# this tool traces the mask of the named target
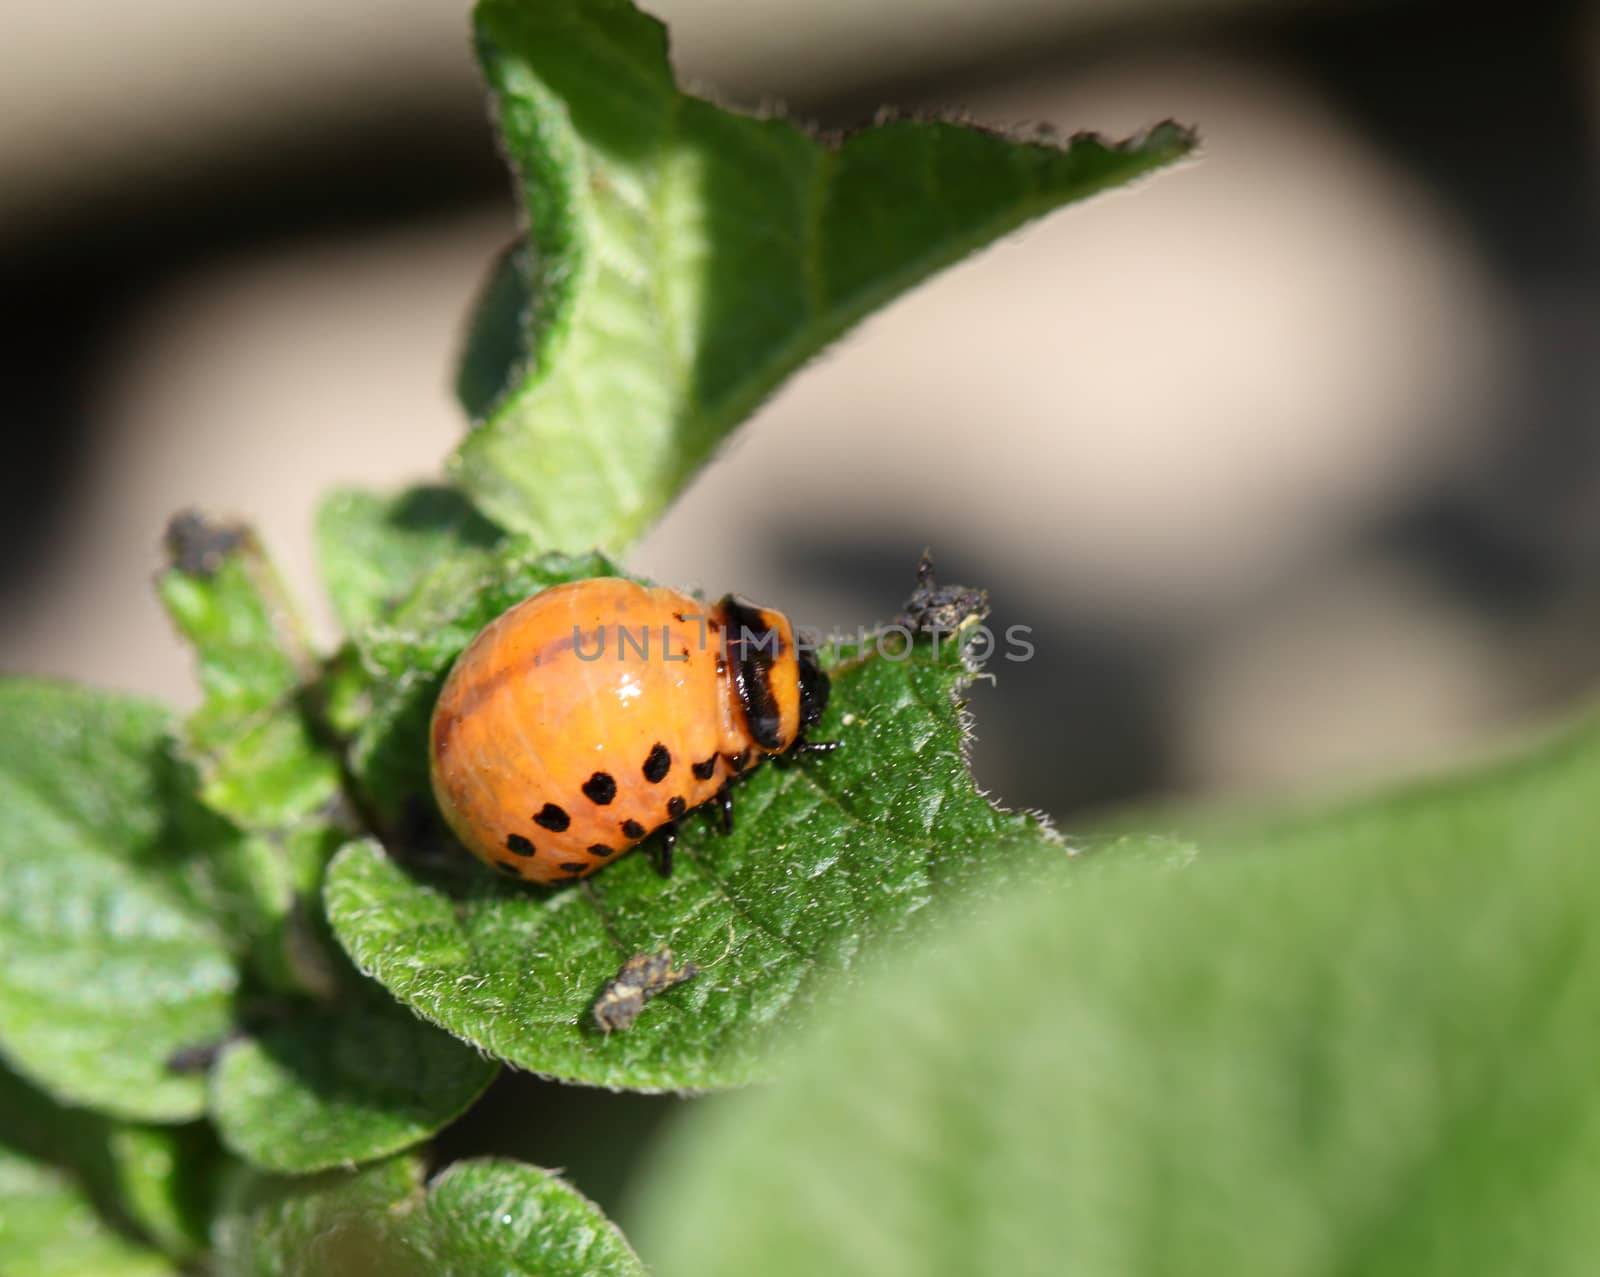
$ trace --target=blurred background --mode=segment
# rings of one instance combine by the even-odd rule
[[[1128,132],[1169,116],[1200,126],[1202,160],[1047,220],[905,298],[794,379],[687,493],[629,564],[673,584],[742,590],[825,630],[889,619],[911,586],[918,552],[930,545],[946,577],[991,589],[997,626],[1030,625],[1037,655],[974,690],[980,779],[1006,801],[1051,810],[1069,830],[1097,806],[1150,797],[1338,788],[1468,755],[1589,695],[1600,663],[1600,5],[1098,0],[658,1],[683,74],[731,103],[772,104],[832,126],[868,120],[880,104],[963,111],[984,124]],[[514,234],[514,217],[457,0],[237,1],[9,0],[0,11],[0,268],[3,272],[0,667],[194,702],[189,665],[149,590],[168,514],[189,505],[256,521],[329,636],[311,560],[311,515],[334,483],[387,487],[432,477],[464,426],[448,387],[465,314],[491,258]],[[559,1166],[607,1205],[626,1172],[606,1133],[646,1130],[665,1103],[639,1096],[557,1100],[513,1078],[444,1140],[447,1153],[503,1146],[506,1103],[545,1114],[539,1140],[507,1149]],[[791,472],[800,437],[816,471],[780,493],[750,477]]]
[[[1147,795],[1321,788],[1452,756],[1569,703],[1600,669],[1600,250],[1600,5],[1479,6],[1192,0],[896,0],[884,3],[660,0],[682,75],[735,104],[773,104],[832,126],[863,121],[883,103],[963,111],[984,124],[1128,132],[1171,115],[1202,128],[1202,160],[1024,231],[879,315],[784,389],[681,501],[630,564],[665,581],[767,598],[824,631],[892,617],[926,544],[948,577],[991,588],[998,626],[1031,625],[1037,655],[976,690],[979,776],[1002,797],[1071,818],[1085,807]],[[464,316],[490,258],[514,233],[514,213],[468,46],[466,5],[438,0],[273,5],[157,0],[136,6],[11,0],[0,15],[0,250],[6,298],[0,377],[8,456],[0,476],[0,666],[194,701],[189,668],[148,589],[166,516],[187,504],[256,520],[328,633],[311,563],[310,514],[331,483],[389,486],[432,476],[463,427],[447,388]],[[824,460],[811,480],[779,494],[748,477],[787,467],[800,433]]]

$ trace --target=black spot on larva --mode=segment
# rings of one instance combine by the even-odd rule
[[[497,861],[495,866],[499,871],[508,876],[521,879],[522,873],[519,867],[511,862]]]
[[[742,772],[746,767],[749,761],[749,751],[741,751],[740,753],[730,756],[728,760],[731,768],[736,773]]]
[[[668,801],[667,809],[670,816],[675,819],[683,815],[686,809],[686,802],[684,798],[680,796],[675,796]]]
[[[653,747],[642,767],[642,772],[646,780],[653,784],[661,782],[669,773],[672,762],[670,753],[663,743],[657,742]]]
[[[574,875],[580,874],[589,868],[587,864],[576,862],[561,862],[558,867],[563,871],[569,874]]]
[[[614,854],[614,849],[606,844],[592,844],[586,850],[592,855],[599,858],[607,858]]]
[[[519,834],[510,834],[505,842],[508,850],[517,855],[527,857],[535,855],[536,849],[533,843],[525,837]]]
[[[631,819],[624,822],[621,828],[624,835],[631,839],[639,839],[643,837],[646,831],[640,823]]]
[[[727,661],[721,656],[716,657],[716,673],[720,676],[725,674],[727,669]]]
[[[686,618],[684,613],[678,612],[673,612],[673,619],[680,623],[684,623]]]
[[[595,772],[582,786],[582,792],[592,801],[598,805],[609,805],[615,798],[617,791],[616,782],[610,774],[605,772]]]
[[[714,755],[692,766],[692,771],[696,778],[703,781],[711,779],[716,767],[717,757]]]
[[[552,803],[546,803],[543,807],[533,818],[536,823],[546,829],[556,832],[566,831],[570,824],[570,816],[563,808]]]

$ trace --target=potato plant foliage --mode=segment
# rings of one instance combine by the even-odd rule
[[[489,268],[457,374],[463,437],[431,487],[329,495],[315,529],[323,576],[344,633],[334,651],[317,650],[255,534],[195,514],[174,521],[159,596],[195,657],[204,701],[186,718],[138,698],[20,677],[0,689],[0,1271],[42,1277],[338,1277],[342,1274],[793,1274],[1572,1273],[1592,1270],[1597,1125],[1588,1120],[1600,980],[1590,895],[1600,896],[1600,719],[1495,764],[1340,805],[1213,818],[1176,813],[1068,838],[979,794],[965,765],[963,691],[979,673],[965,630],[903,649],[873,640],[824,650],[835,694],[816,736],[843,742],[836,754],[765,766],[740,785],[733,834],[692,813],[669,880],[636,854],[577,884],[538,890],[492,877],[449,840],[428,792],[428,717],[442,679],[476,631],[511,604],[555,583],[629,572],[627,550],[753,409],[808,359],[908,288],[1033,219],[1182,159],[1195,138],[1173,123],[1125,140],[1014,138],[952,121],[889,118],[838,138],[713,104],[677,86],[662,25],[623,0],[479,0],[475,42],[527,234]],[[561,1172],[507,1158],[482,1129],[483,1094],[513,1070],[580,1087],[698,1096],[628,1175],[631,1240]],[[699,974],[660,993],[626,1030],[600,1031],[593,1001],[629,956],[669,949]],[[596,1125],[591,1136],[632,1157],[626,1131]]]

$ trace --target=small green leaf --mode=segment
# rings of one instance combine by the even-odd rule
[[[135,1120],[180,1121],[199,1115],[204,1101],[202,1079],[175,1073],[167,1065],[174,1052],[225,1035],[237,978],[228,946],[192,888],[188,870],[213,848],[172,825],[167,713],[138,700],[38,682],[0,681],[0,808],[7,816],[0,828],[0,1053],[50,1095]]]
[[[117,1203],[136,1228],[174,1259],[193,1260],[206,1246],[215,1180],[223,1160],[213,1132],[201,1123],[182,1127],[154,1127],[119,1124],[110,1131],[108,1145]]]
[[[351,1172],[330,1172],[311,1177],[283,1178],[242,1171],[228,1183],[213,1228],[215,1277],[433,1277],[422,1265],[420,1254],[405,1239],[422,1194],[423,1168],[420,1159],[401,1156]]]
[[[1165,1275],[1355,1273],[1395,1277],[1587,1274],[1600,1244],[1600,1106],[1594,1072],[1600,1044],[1600,719],[1552,745],[1499,766],[1342,807],[1200,834],[1201,856],[1184,871],[1151,872],[1149,864],[1072,878],[1073,890],[1005,901],[961,928],[924,935],[803,1046],[784,1082],[693,1116],[647,1176],[639,1236],[661,1277],[817,1274],[935,1277],[978,1272]]]
[[[428,1250],[433,1266],[429,1271],[516,1277],[644,1277],[645,1270],[624,1238],[598,1208],[553,1174],[503,1159],[455,1163],[431,1184],[428,1202],[431,1235]]]
[[[509,255],[486,291],[461,379],[464,402],[480,421],[453,457],[453,472],[478,505],[505,527],[529,533],[540,547],[624,546],[665,507],[725,436],[791,373],[857,322],[920,281],[1040,215],[1171,163],[1194,148],[1192,134],[1170,123],[1119,144],[1081,135],[1060,146],[937,121],[897,120],[835,140],[821,140],[783,118],[734,115],[676,89],[662,25],[619,0],[481,0],[476,11],[479,47],[505,147],[518,171],[534,253]],[[520,321],[521,342],[506,338]]]
[[[443,487],[414,487],[389,498],[357,490],[337,490],[319,508],[316,527],[317,549],[323,577],[345,631],[354,637],[395,609],[430,571],[449,558],[495,549],[504,534],[480,515],[456,490]]]
[[[151,1241],[172,1259],[189,1260],[203,1248],[210,1205],[209,1182],[217,1170],[218,1151],[214,1140],[200,1124],[182,1127],[153,1127],[114,1122],[86,1110],[61,1107],[6,1069],[0,1067],[0,1157],[8,1155],[36,1163],[71,1182],[81,1196],[97,1210],[106,1227]],[[22,1271],[0,1261],[0,1272]],[[0,1251],[4,1250],[4,1225],[0,1223]]]
[[[0,1271],[20,1277],[176,1277],[177,1269],[156,1252],[117,1233],[98,1216],[70,1176],[49,1165],[19,1156],[0,1144]]]
[[[329,959],[317,954],[315,931],[304,923],[302,902],[317,891],[326,855],[339,840],[324,836],[334,820],[342,781],[337,753],[311,719],[307,686],[317,675],[316,660],[282,583],[249,528],[215,525],[191,513],[174,520],[167,537],[173,564],[157,579],[160,594],[175,623],[196,650],[205,700],[184,726],[185,749],[197,774],[197,799],[235,831],[234,880],[251,904],[233,919],[235,941],[253,971],[275,990],[327,992]]]
[[[309,1179],[283,1180],[253,1177],[239,1182],[218,1226],[218,1277],[519,1277],[643,1277],[643,1267],[614,1226],[591,1203],[548,1172],[506,1161],[462,1162],[449,1167],[424,1192],[418,1162],[398,1157],[352,1175],[335,1173]]]
[[[163,594],[200,654],[207,703],[189,724],[194,750],[213,767],[207,796],[275,854],[277,916],[260,937],[269,956],[260,963],[275,990],[316,992],[320,1000],[294,999],[272,1008],[262,1028],[226,1048],[212,1074],[210,1113],[229,1149],[265,1170],[302,1173],[384,1157],[425,1139],[462,1111],[486,1086],[496,1067],[379,994],[320,949],[326,932],[301,904],[318,891],[323,866],[341,840],[327,814],[340,784],[336,757],[315,736],[304,705],[309,658],[281,600],[282,589],[248,531],[209,529],[207,557],[185,556],[179,537],[174,568],[163,578]],[[329,565],[360,593],[374,578],[361,576],[361,564],[404,575],[403,557],[413,551],[415,572],[447,547],[454,534],[434,532],[449,503],[416,494],[390,504],[354,497],[328,507],[328,520],[349,536],[325,536],[325,547],[348,539],[357,549]],[[458,503],[455,512],[469,529],[484,526]],[[263,755],[260,744],[280,742],[282,749]],[[278,784],[293,772],[307,783]]]
[[[253,533],[248,528],[213,525],[192,514],[175,519],[168,538],[174,564],[157,580],[161,597],[178,628],[196,649],[205,702],[187,723],[186,739],[201,776],[201,799],[245,830],[277,833],[329,803],[339,790],[337,759],[316,740],[300,701],[303,687],[316,676],[316,663],[306,636],[284,588]]]
[[[621,575],[618,566],[600,554],[568,555],[532,551],[522,541],[512,541],[497,555],[458,554],[444,560],[424,578],[400,606],[387,615],[383,623],[368,629],[361,642],[364,659],[379,677],[396,680],[420,669],[442,675],[456,656],[486,624],[514,604],[551,585],[594,577]]]
[[[456,381],[457,397],[474,422],[487,416],[500,399],[511,390],[523,372],[526,355],[526,333],[533,304],[528,285],[533,272],[525,242],[519,241],[504,251],[491,270],[487,284],[473,306],[471,325],[462,353]]]
[[[418,1013],[521,1069],[594,1084],[648,1091],[709,1088],[739,1084],[771,1073],[770,1030],[810,1001],[817,976],[843,968],[934,900],[983,895],[1066,859],[1060,842],[1030,818],[998,811],[974,789],[964,761],[962,729],[953,697],[971,675],[955,642],[936,650],[925,642],[901,655],[852,655],[835,661],[833,702],[815,735],[844,743],[831,755],[765,766],[739,784],[735,832],[724,837],[702,816],[685,825],[673,878],[663,881],[642,855],[629,856],[581,885],[539,894],[495,879],[462,852],[453,869],[402,868],[370,840],[345,847],[330,866],[324,899],[337,936],[356,964]],[[631,1030],[605,1036],[594,1029],[589,1008],[626,957],[665,946],[707,968],[697,980],[660,996]]]
[[[428,1138],[470,1106],[492,1080],[498,1067],[375,991],[362,1002],[326,1010],[301,1009],[297,1014],[227,1048],[213,1071],[211,1114],[227,1147],[261,1169],[287,1173],[304,1173],[386,1157]]]

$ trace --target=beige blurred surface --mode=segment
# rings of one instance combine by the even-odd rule
[[[878,619],[842,614],[843,596],[782,573],[772,547],[799,521],[904,534],[1029,574],[1076,604],[1153,625],[1207,625],[1310,566],[1338,536],[1474,454],[1499,392],[1495,296],[1450,219],[1373,155],[1316,98],[1247,62],[1194,58],[1121,62],[1065,83],[1045,77],[962,96],[982,122],[1128,131],[1170,114],[1201,124],[1204,159],[1137,188],[1061,214],[941,278],[880,315],[785,388],[688,492],[630,562],[663,580],[765,596],[822,628]],[[336,482],[388,486],[434,474],[462,426],[447,387],[462,318],[487,262],[509,235],[509,210],[489,208],[478,216],[240,256],[142,299],[95,391],[97,439],[78,515],[0,643],[0,664],[193,702],[188,664],[148,591],[166,515],[191,504],[257,521],[301,592],[315,598],[309,521],[319,495]],[[1426,611],[1380,573],[1199,648],[1178,675],[1180,772],[1202,785],[1250,786],[1323,766],[1411,761],[1494,713],[1493,673],[1468,625]],[[1354,617],[1378,656],[1398,650],[1432,677],[1409,683],[1398,733],[1393,698],[1341,704],[1325,732],[1305,737],[1282,685]],[[779,486],[802,430],[826,462],[821,482]],[[433,56],[432,39],[413,34],[415,57]]]
[[[465,110],[482,95],[470,57],[467,0],[345,0],[333,5],[294,0],[262,5],[208,0],[144,0],[136,5],[93,0],[7,0],[0,8],[0,175],[0,222],[85,200],[132,180],[157,180],[233,152],[422,103]],[[1157,18],[1258,4],[1250,0],[988,0],[979,6],[955,0],[825,0],[799,8],[772,0],[657,0],[645,7],[670,23],[678,63],[685,74],[751,100],[815,98],[873,82],[889,68],[907,78],[1135,17]]]
[[[433,475],[462,427],[450,390],[450,364],[484,263],[514,233],[509,211],[487,210],[480,216],[357,240],[332,241],[228,263],[150,295],[135,311],[94,395],[95,440],[68,534],[51,546],[33,597],[15,614],[0,643],[4,668],[67,676],[189,703],[195,698],[186,657],[156,604],[149,583],[161,564],[160,536],[170,514],[190,506],[256,523],[300,594],[314,608],[319,602],[312,553],[312,517],[321,493],[338,483],[390,488]],[[323,635],[331,633],[326,608],[316,608]]]
[[[1268,790],[1280,795],[1302,788],[1353,787],[1379,781],[1398,766],[1460,760],[1484,748],[1515,713],[1518,699],[1506,675],[1511,638],[1494,632],[1459,601],[1441,596],[1433,584],[1388,562],[1358,559],[1286,586],[1184,664],[1176,734],[1185,787],[1208,793]]]
[[[134,5],[99,0],[8,0],[0,9],[0,48],[5,49],[0,104],[0,222],[93,199],[134,181],[159,182],[242,150],[345,124],[364,113],[398,109],[406,103],[480,100],[467,37],[467,4],[447,0],[354,0],[326,6],[297,0],[276,4],[217,3],[213,0],[148,0]]]
[[[641,550],[646,570],[744,581],[760,570],[762,536],[703,544],[703,512],[738,503],[787,457],[792,433],[804,430],[840,460],[842,474],[818,485],[787,485],[771,497],[760,524],[774,530],[808,519],[877,523],[969,545],[1050,575],[1087,604],[1109,609],[1228,609],[1354,521],[1398,499],[1409,487],[1472,454],[1498,393],[1494,298],[1450,221],[1360,147],[1314,100],[1247,64],[1178,60],[1113,67],[1064,87],[1040,81],[965,102],[983,122],[1008,125],[1031,119],[1125,134],[1166,112],[1201,124],[1206,142],[1200,161],[1055,216],[935,280],[875,319],[786,392],[702,479]]]

